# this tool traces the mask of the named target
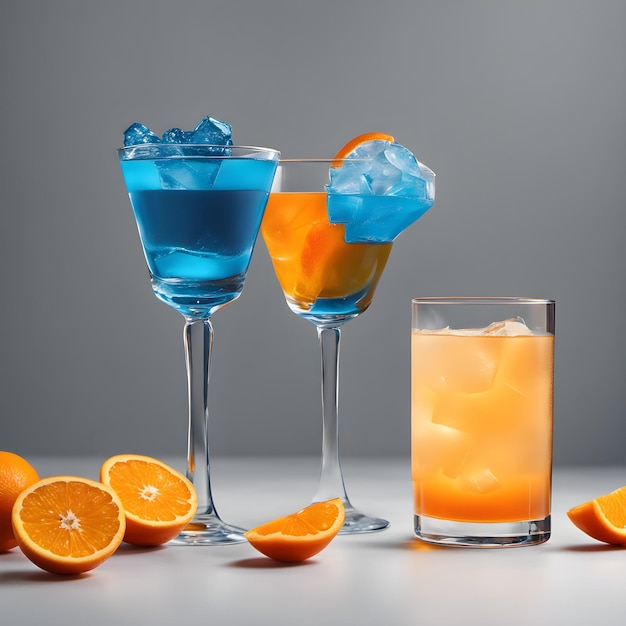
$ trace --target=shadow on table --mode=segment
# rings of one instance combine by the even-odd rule
[[[625,550],[626,546],[621,546],[605,544],[601,544],[595,545],[592,544],[588,545],[576,545],[564,546],[560,549],[564,551],[579,552],[587,552],[592,553],[612,551],[616,551]]]
[[[138,546],[125,543],[122,543],[117,549],[112,556],[116,557],[121,556],[134,555],[134,554],[155,552],[167,549],[167,544],[156,546]]]
[[[0,572],[0,585],[22,584],[26,582],[59,583],[69,581],[73,581],[90,578],[92,571],[81,574],[71,575],[62,575],[54,574],[40,569],[30,572],[16,571]]]
[[[261,557],[256,558],[251,558],[243,559],[228,563],[227,566],[230,567],[244,569],[276,569],[296,567],[304,567],[314,565],[315,559],[296,562],[276,561],[269,558]]]

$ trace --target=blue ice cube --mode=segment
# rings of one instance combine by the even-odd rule
[[[155,160],[155,166],[163,188],[178,190],[205,190],[212,187],[221,163],[223,159],[200,159],[194,157],[219,156],[227,156],[231,152],[229,148],[232,144],[232,129],[228,123],[206,116],[192,131],[186,131],[179,128],[166,129],[161,139],[145,125],[134,122],[124,133],[124,146],[139,146],[143,157]],[[180,147],[181,143],[187,145],[184,149]]]
[[[332,223],[345,223],[346,242],[391,242],[405,229],[425,213],[434,204],[434,173],[418,161],[409,150],[397,143],[381,140],[375,140],[361,144],[349,154],[342,167],[330,168],[330,182],[327,186],[327,203],[329,219]]]
[[[194,131],[185,131],[179,128],[172,128],[164,132],[162,138],[163,143],[175,143],[177,144],[192,143],[191,138]]]
[[[232,127],[227,123],[208,116],[205,116],[196,127],[190,136],[190,143],[219,145],[221,146],[232,145]]]
[[[190,144],[203,144],[223,146],[232,146],[232,129],[229,123],[207,116],[191,131],[186,131],[179,128],[171,128],[164,132],[162,139],[143,124],[135,122],[124,132],[124,146],[159,143]]]
[[[432,202],[393,196],[378,197],[370,196],[352,200],[355,205],[356,218],[345,223],[345,241],[351,243],[386,243],[394,241],[398,236],[402,232],[417,220],[432,206]],[[374,202],[378,205],[374,210],[370,208]]]
[[[180,159],[162,160],[157,162],[157,167],[162,184],[164,189],[185,190],[205,190],[211,188],[219,170],[221,159],[207,160],[201,160],[180,158]]]
[[[124,146],[131,146],[145,144],[161,143],[161,139],[147,127],[140,123],[135,122],[124,131]]]

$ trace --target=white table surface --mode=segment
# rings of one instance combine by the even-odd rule
[[[138,550],[125,544],[99,568],[75,578],[56,577],[36,568],[16,549],[0,555],[0,626],[46,624],[100,626],[117,624],[156,625],[311,625],[479,625],[622,625],[626,623],[626,549],[606,546],[587,537],[571,524],[564,512],[572,506],[626,484],[626,468],[556,469],[554,474],[552,539],[540,546],[499,549],[471,549],[429,546],[413,538],[411,485],[408,459],[359,460],[343,459],[345,483],[353,504],[366,512],[389,518],[392,527],[377,534],[337,537],[321,554],[299,565],[278,564],[262,556],[247,544],[217,547],[165,547]],[[214,459],[212,477],[216,507],[224,520],[247,528],[308,505],[317,481],[318,462],[314,459]],[[69,474],[96,478],[101,459],[41,459],[30,459],[42,475]],[[163,459],[182,470],[183,461]]]

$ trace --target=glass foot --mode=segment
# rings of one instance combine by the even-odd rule
[[[184,528],[178,536],[169,542],[169,545],[226,545],[246,542],[248,540],[244,536],[244,529],[223,522],[220,518],[215,515],[198,515]]]
[[[378,532],[384,530],[390,526],[390,522],[385,519],[367,516],[349,504],[344,503],[346,517],[344,524],[338,534],[353,534]]]
[[[489,523],[479,523],[455,522],[415,515],[414,522],[415,535],[420,539],[428,543],[453,546],[495,548],[536,545],[543,543],[549,539],[551,534],[551,519],[549,515],[544,519],[517,522]]]

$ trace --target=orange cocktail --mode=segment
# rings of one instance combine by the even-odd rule
[[[273,192],[270,196],[261,229],[267,247],[272,260],[276,275],[290,307],[297,313],[305,317],[343,316],[348,319],[364,311],[370,304],[376,287],[391,251],[392,243],[346,243],[344,224],[330,224],[327,209],[327,194],[323,192]]]
[[[554,335],[532,331],[521,321],[512,319],[493,324],[481,330],[428,329],[412,328],[412,474],[417,535],[425,520],[441,520],[486,526],[473,526],[485,532],[489,525],[550,520],[551,490]]]
[[[418,161],[410,151],[394,141],[393,137],[369,132],[352,140],[332,158],[282,159],[279,164],[261,226],[261,232],[287,303],[292,311],[315,326],[321,352],[322,430],[322,460],[320,477],[313,501],[318,502],[340,497],[344,505],[345,519],[341,533],[367,533],[382,530],[390,525],[386,519],[365,514],[351,504],[346,493],[340,461],[338,438],[338,384],[341,329],[345,323],[365,312],[370,304],[396,238],[430,208],[434,201],[434,173]]]

